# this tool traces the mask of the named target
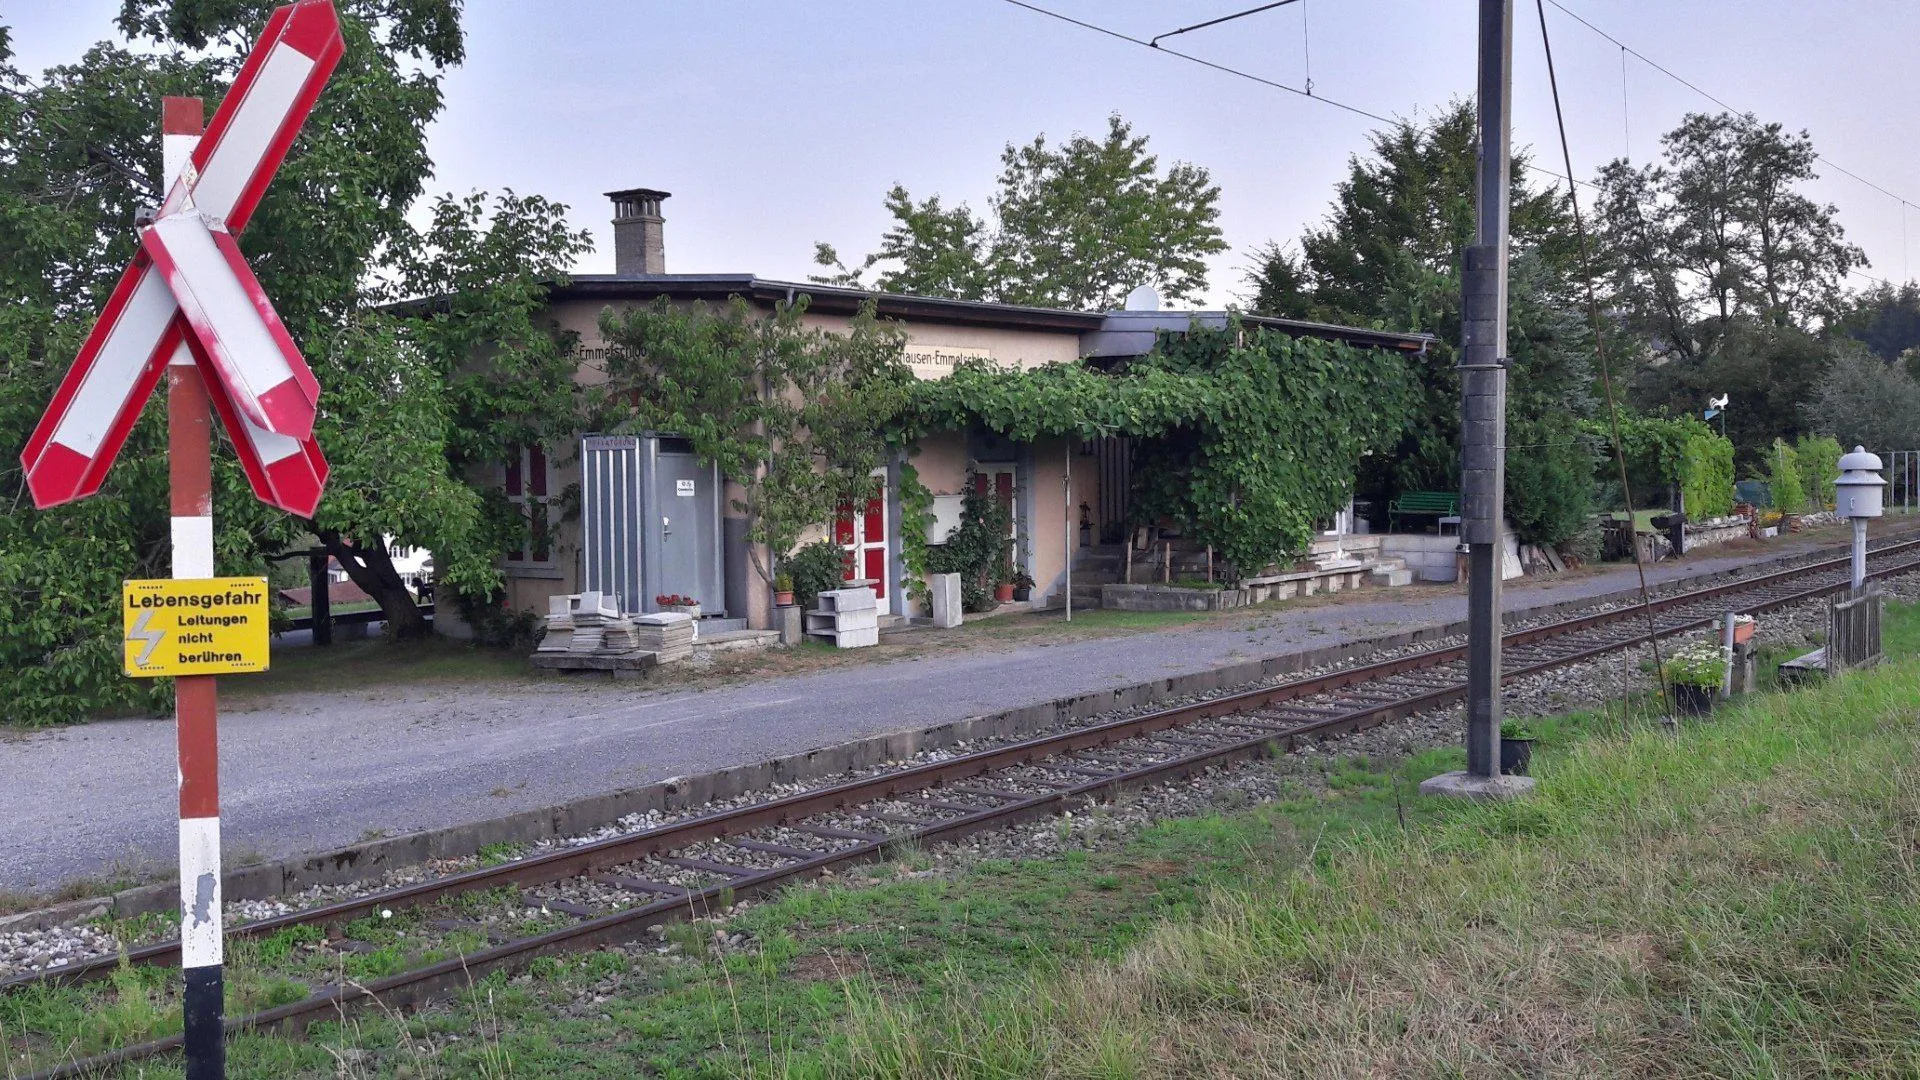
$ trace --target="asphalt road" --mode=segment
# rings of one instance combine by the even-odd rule
[[[1382,590],[1346,602],[1287,610],[1227,630],[1200,624],[1146,633],[1015,649],[983,649],[854,666],[706,690],[652,691],[558,682],[500,688],[382,687],[284,695],[265,707],[221,716],[222,800],[226,858],[277,857],[353,843],[377,829],[391,834],[480,820],[673,776],[703,772],[884,732],[931,725],[1071,694],[1212,668],[1237,661],[1466,618],[1463,593],[1404,597]],[[174,735],[170,718],[102,722],[0,740],[0,888],[43,889],[111,867],[171,864],[176,857]],[[1629,566],[1590,576],[1510,581],[1505,596],[1510,612],[1631,588],[1635,572]],[[1650,569],[1652,581],[1726,569],[1756,557],[1699,558]],[[1766,553],[1772,559],[1796,550],[1789,541]]]

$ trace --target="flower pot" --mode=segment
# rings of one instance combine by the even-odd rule
[[[696,620],[700,618],[701,606],[697,605],[672,605],[662,606],[661,611],[668,612],[683,613]]]
[[[1500,772],[1505,775],[1528,775],[1529,772],[1533,740],[1502,737],[1500,741]]]
[[[996,603],[1010,603],[1014,597],[1014,588],[1012,584],[996,584],[994,596]]]
[[[1752,620],[1742,622],[1735,622],[1734,627],[1734,635],[1733,640],[1736,645],[1748,643],[1752,640],[1756,624]]]
[[[792,606],[795,602],[794,592],[790,590],[775,592],[775,600],[776,606]]]
[[[1012,594],[1012,600],[1024,602],[1030,599],[1031,592],[1030,588],[1024,587],[1014,587]]]
[[[1673,699],[1676,711],[1682,714],[1692,716],[1703,716],[1711,712],[1717,688],[1677,683],[1672,686]]]

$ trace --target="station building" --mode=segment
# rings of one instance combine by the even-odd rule
[[[504,562],[510,607],[545,612],[548,596],[594,590],[612,593],[626,612],[656,611],[655,597],[672,594],[699,600],[704,626],[716,630],[773,626],[772,594],[749,562],[745,520],[731,509],[741,490],[671,432],[614,436],[584,431],[572,445],[508,449],[491,478],[527,520],[527,542]],[[766,313],[805,294],[807,324],[842,334],[865,301],[906,334],[905,360],[916,377],[937,380],[965,361],[1018,370],[1057,364],[1108,365],[1152,351],[1158,333],[1182,333],[1193,325],[1226,326],[1227,311],[1138,310],[1087,312],[927,297],[764,279],[751,274],[676,274],[666,272],[662,205],[669,193],[646,188],[613,192],[616,273],[576,275],[548,295],[551,320],[577,336],[578,380],[600,382],[608,350],[598,331],[603,310],[667,299],[719,306],[736,296]],[[1012,511],[1016,567],[1035,582],[1026,603],[1039,608],[1063,603],[1069,562],[1082,546],[1118,528],[1126,516],[1128,450],[1123,440],[1014,442],[982,429],[929,434],[886,465],[878,496],[818,530],[848,552],[849,578],[873,584],[885,614],[908,616],[900,533],[900,468],[908,460],[935,500],[936,536],[956,520],[964,487],[970,482],[996,494]],[[1374,347],[1419,352],[1427,337],[1243,315],[1243,323]],[[458,634],[457,614],[444,604],[435,622]],[[578,486],[577,512],[562,497]]]

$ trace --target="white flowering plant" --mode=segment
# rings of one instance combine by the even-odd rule
[[[1719,646],[1710,643],[1700,642],[1683,647],[1666,660],[1662,668],[1665,681],[1671,684],[1715,688],[1721,686],[1727,667],[1725,658]]]

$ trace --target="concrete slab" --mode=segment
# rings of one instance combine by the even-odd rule
[[[1493,801],[1520,797],[1534,791],[1535,779],[1529,776],[1507,775],[1486,778],[1462,770],[1437,775],[1422,782],[1419,789],[1422,795],[1458,798],[1482,801]]]

